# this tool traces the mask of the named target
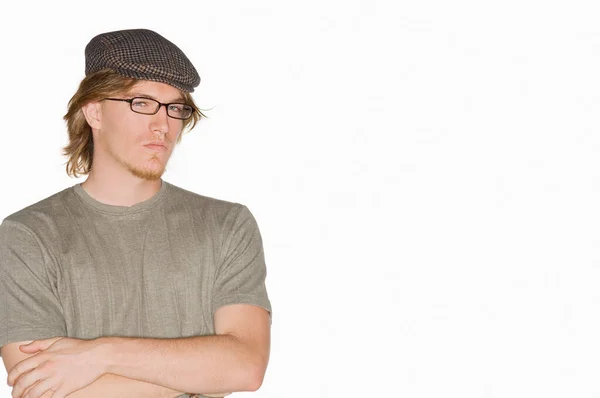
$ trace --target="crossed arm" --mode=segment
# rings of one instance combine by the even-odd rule
[[[34,355],[16,364],[8,373],[8,382],[13,388],[13,397],[46,398],[109,396],[138,396],[175,397],[185,392],[221,394],[237,391],[254,391],[260,387],[267,366],[270,348],[270,321],[268,312],[260,307],[243,304],[236,304],[220,308],[214,315],[215,335],[173,339],[160,339],[103,337],[93,340],[82,340],[67,338],[39,340],[21,348],[22,352]],[[3,358],[8,354],[3,350]]]

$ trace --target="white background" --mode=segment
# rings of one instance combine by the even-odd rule
[[[268,287],[274,310],[271,362],[262,388],[247,397],[600,397],[600,288],[600,26],[596,1],[373,1],[109,1],[59,4],[55,2],[7,2],[0,11],[1,218],[80,181],[67,178],[60,152],[67,139],[62,115],[84,72],[84,46],[97,33],[128,28],[151,28],[177,44],[196,66],[203,80],[194,97],[210,117],[182,139],[164,179],[194,192],[247,205],[258,220],[264,240],[268,269]],[[10,397],[10,389],[0,382],[0,397]]]

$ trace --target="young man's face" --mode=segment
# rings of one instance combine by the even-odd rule
[[[97,160],[110,162],[119,169],[125,170],[140,178],[151,180],[155,180],[161,177],[182,129],[183,121],[167,116],[166,106],[161,106],[157,114],[149,115],[136,113],[131,110],[130,104],[126,102],[105,100],[100,103],[101,108],[99,130],[94,139],[94,167],[105,167],[101,164],[96,164]],[[147,81],[140,81],[129,93],[111,97],[116,98],[130,99],[134,97],[142,97],[154,99],[162,103],[185,102],[180,91],[172,86],[162,83]],[[102,151],[101,156],[97,151]]]

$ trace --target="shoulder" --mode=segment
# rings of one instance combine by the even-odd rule
[[[260,234],[256,220],[246,205],[239,203],[214,198],[203,195],[169,184],[168,188],[169,196],[166,201],[166,211],[172,215],[177,214],[175,218],[189,220],[201,230],[209,233],[215,241],[219,242],[223,245],[227,245],[227,242],[249,239],[260,241]]]
[[[170,198],[172,202],[186,207],[192,211],[201,213],[205,216],[213,217],[217,220],[224,222],[230,219],[234,219],[241,215],[249,213],[248,209],[245,205],[235,202],[215,198],[199,194],[182,188],[165,181],[168,185]]]
[[[66,197],[72,192],[72,186],[49,196],[33,204],[27,206],[5,217],[2,223],[2,228],[17,228],[25,230],[33,234],[42,233],[45,231],[50,232],[55,230],[56,220],[56,215],[64,205]]]

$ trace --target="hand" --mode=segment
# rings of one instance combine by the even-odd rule
[[[8,373],[8,384],[13,387],[12,398],[38,398],[48,391],[53,391],[52,398],[63,398],[73,392],[85,387],[93,382],[105,373],[105,362],[102,357],[99,343],[95,340],[83,340],[65,337],[33,341],[29,344],[20,346],[22,352],[34,355],[16,364]]]

